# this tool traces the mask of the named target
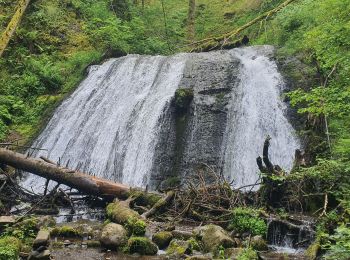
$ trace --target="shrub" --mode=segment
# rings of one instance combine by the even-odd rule
[[[264,220],[259,217],[259,213],[257,210],[249,208],[244,208],[238,207],[233,210],[232,214],[232,218],[229,225],[229,228],[238,232],[243,233],[248,232],[253,235],[258,235],[265,236],[267,232],[267,225]]]

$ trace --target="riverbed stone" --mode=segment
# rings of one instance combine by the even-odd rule
[[[49,243],[50,236],[50,232],[47,230],[40,230],[37,235],[33,243],[33,249],[36,249],[40,247],[40,246],[44,246],[48,247]]]
[[[51,252],[47,249],[40,252],[38,251],[31,251],[33,252],[29,255],[28,260],[49,260],[51,259],[50,255],[51,257]]]
[[[219,246],[223,246],[225,248],[233,247],[235,246],[235,242],[222,227],[215,225],[211,224],[196,228],[193,232],[196,238],[202,242],[204,251],[209,252],[216,251]]]
[[[100,240],[101,244],[105,247],[111,249],[116,250],[119,248],[124,246],[127,242],[127,232],[124,228],[124,227],[118,224],[113,223],[109,223],[103,228]]]
[[[162,231],[153,235],[152,240],[160,249],[162,249],[166,248],[169,244],[173,237],[172,233],[168,231]]]

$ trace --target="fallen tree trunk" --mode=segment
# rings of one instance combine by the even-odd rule
[[[48,162],[33,158],[29,158],[22,154],[18,153],[0,147],[0,163],[8,165],[18,169],[26,171],[50,180],[52,180],[76,189],[85,194],[94,195],[104,197],[110,197],[127,198],[130,188],[125,185],[89,175],[88,174],[62,167]]]
[[[30,0],[20,0],[18,7],[7,27],[3,33],[0,39],[0,57],[1,57],[8,44],[9,43],[19,24],[23,15],[24,15],[26,9],[30,2]]]
[[[216,37],[212,37],[205,39],[199,41],[192,44],[192,45],[196,46],[190,51],[193,52],[200,52],[204,50],[208,51],[211,50],[217,49],[219,46],[224,47],[233,44],[228,41],[233,38],[239,35],[241,32],[255,24],[261,21],[270,17],[278,12],[287,6],[291,3],[295,1],[296,0],[287,0],[275,8],[266,12],[252,20],[240,27],[235,30]]]

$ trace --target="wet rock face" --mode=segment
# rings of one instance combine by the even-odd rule
[[[214,169],[219,169],[221,165],[221,155],[222,143],[227,121],[227,107],[232,97],[232,91],[236,83],[239,72],[239,61],[228,52],[214,52],[212,53],[194,54],[187,60],[182,79],[179,85],[179,92],[191,93],[191,98],[186,98],[187,96],[180,100],[181,109],[179,111],[179,98],[174,97],[173,101],[169,108],[164,112],[160,120],[162,123],[162,129],[155,153],[155,159],[150,183],[153,187],[168,178],[174,177],[171,181],[170,185],[176,185],[183,176],[193,173],[202,165],[197,162],[202,162],[210,166]]]

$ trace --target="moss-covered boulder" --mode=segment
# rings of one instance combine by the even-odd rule
[[[119,250],[117,249],[123,247],[126,245],[128,237],[127,232],[124,227],[118,224],[112,223],[108,223],[110,224],[105,225],[102,231],[101,237],[100,240],[101,244],[105,247],[112,250]]]
[[[16,238],[15,237],[5,236],[6,237],[0,238],[0,260],[16,260],[19,258],[19,254],[21,245],[20,241]]]
[[[122,225],[126,224],[129,219],[141,219],[141,216],[135,211],[129,208],[129,207],[126,202],[121,201],[117,201],[109,204],[106,209],[107,216],[111,221]]]
[[[136,236],[142,236],[146,233],[146,229],[147,225],[143,220],[135,218],[132,218],[128,219],[124,226],[127,230],[129,234],[129,236],[133,235]]]
[[[157,245],[154,243],[149,239],[145,237],[131,237],[128,241],[127,247],[129,253],[138,253],[142,255],[153,255],[157,254],[158,250]]]
[[[191,254],[193,250],[189,241],[181,240],[177,239],[173,239],[170,243],[166,251],[168,255],[171,255],[175,257],[181,257],[185,255],[186,254]]]
[[[235,242],[234,241],[227,233],[222,227],[215,225],[207,225],[205,226],[199,227],[194,230],[194,235],[198,240],[202,242],[204,251],[207,252],[213,252],[215,251],[221,246],[225,248],[233,247],[235,246]]]
[[[65,225],[63,226],[58,226],[52,229],[50,233],[51,236],[54,237],[60,237],[71,238],[82,237],[82,233],[80,229],[71,226],[67,226]]]
[[[257,235],[259,236],[256,236],[252,237],[250,241],[250,245],[254,250],[259,251],[266,251],[268,250],[268,246],[266,241],[262,238],[264,237]]]
[[[139,206],[151,207],[161,199],[163,197],[159,194],[155,193],[145,192],[141,190],[135,189],[131,189],[129,196],[133,198],[133,202],[137,204]]]
[[[153,235],[152,240],[160,249],[164,249],[165,248],[169,245],[171,240],[172,240],[173,236],[171,232],[166,231],[162,231]]]

